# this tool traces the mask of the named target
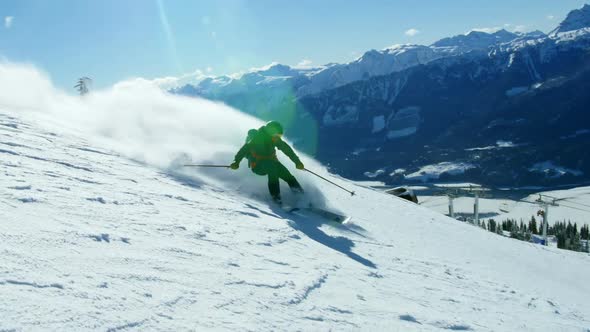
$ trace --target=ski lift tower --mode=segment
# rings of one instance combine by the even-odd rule
[[[469,193],[473,193],[474,197],[473,214],[473,224],[475,225],[479,225],[479,198],[483,196],[484,196],[484,192],[490,190],[479,185],[475,186],[474,186],[470,184],[468,188],[466,189]]]
[[[560,206],[555,203],[558,199],[550,196],[539,194],[539,198],[535,201],[544,209],[538,212],[537,215],[541,215],[543,218],[543,232],[544,246],[548,246],[547,230],[548,226],[548,214],[549,206]]]
[[[475,226],[479,224],[479,198],[483,196],[485,191],[489,191],[490,190],[479,185],[470,184],[467,186],[461,186],[449,187],[446,194],[449,198],[449,216],[454,217],[454,213],[453,200],[458,197],[473,194],[474,196],[473,214],[473,218],[472,222]]]
[[[92,83],[92,79],[89,79],[91,78],[84,76],[86,77],[82,77],[78,80],[76,85],[73,87],[77,89],[77,90],[81,96],[85,95],[89,92],[89,88]]]
[[[457,198],[459,197],[458,190],[454,189],[455,190],[449,189],[446,190],[446,196],[448,197],[449,203],[448,201],[449,217],[455,219],[454,206],[453,202],[455,198]]]

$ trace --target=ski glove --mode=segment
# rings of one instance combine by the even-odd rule
[[[239,167],[239,163],[237,162],[233,162],[230,166],[231,169],[233,170],[237,170]]]
[[[296,167],[297,169],[302,170],[305,168],[303,163],[302,162],[298,162],[297,164],[296,162]]]

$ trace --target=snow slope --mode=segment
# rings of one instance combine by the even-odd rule
[[[288,214],[267,204],[264,180],[249,174],[247,169],[204,172],[178,167],[178,156],[197,161],[224,162],[240,145],[243,133],[232,133],[257,122],[219,104],[159,94],[150,88],[121,86],[86,99],[66,96],[54,90],[49,81],[32,69],[0,65],[0,88],[12,81],[13,90],[0,89],[0,253],[0,330],[105,330],[109,331],[160,330],[365,330],[584,331],[590,328],[590,286],[582,276],[590,275],[590,256],[548,248],[506,238],[455,221],[427,209],[334,176],[333,180],[358,192],[353,197],[297,172],[311,196],[353,217],[350,223],[343,225]],[[39,98],[25,98],[27,94],[19,90],[18,77],[23,77],[23,85]],[[317,163],[305,158],[306,165],[330,177]],[[195,119],[187,118],[191,112],[199,113]],[[222,154],[204,153],[211,148]],[[220,121],[230,126],[221,130]]]
[[[578,187],[578,188],[563,190],[541,191],[537,194],[532,194],[525,197],[520,201],[509,199],[488,198],[484,197],[479,199],[479,208],[480,218],[485,220],[492,218],[497,221],[509,219],[521,220],[528,222],[533,215],[539,221],[541,218],[537,216],[537,212],[543,208],[535,201],[539,198],[539,194],[546,195],[544,199],[551,202],[551,198],[546,196],[555,197],[557,206],[549,206],[549,225],[557,222],[570,221],[579,225],[590,224],[590,187]],[[448,198],[445,196],[423,196],[418,193],[422,205],[443,214],[448,214]],[[471,218],[473,214],[474,197],[468,195],[455,199],[453,204],[456,215]]]

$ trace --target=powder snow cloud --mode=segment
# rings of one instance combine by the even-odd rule
[[[68,131],[83,136],[99,145],[135,160],[172,172],[181,172],[195,178],[206,177],[228,185],[232,188],[241,187],[253,194],[267,191],[265,179],[251,174],[245,164],[236,172],[201,170],[179,167],[180,163],[192,162],[228,165],[242,144],[249,129],[261,127],[263,122],[226,105],[200,98],[185,97],[170,94],[160,89],[159,82],[139,78],[121,82],[108,89],[92,91],[88,95],[82,96],[68,94],[56,88],[46,74],[31,65],[0,62],[0,112],[15,112],[50,129],[58,127],[60,132]],[[303,155],[299,155],[305,164],[315,169],[322,169],[318,163]],[[302,184],[310,194],[316,192],[314,184],[302,179]],[[287,167],[294,168],[289,160],[283,159]]]

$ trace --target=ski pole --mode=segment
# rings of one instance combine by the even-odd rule
[[[351,194],[352,197],[353,195],[354,197],[355,193],[354,191],[350,191],[335,183],[316,173],[307,169],[303,169],[306,171],[326,181],[331,184],[336,186],[345,191]]]
[[[230,166],[228,165],[215,165],[197,164],[185,164],[184,167],[197,167],[214,168],[230,168]]]

